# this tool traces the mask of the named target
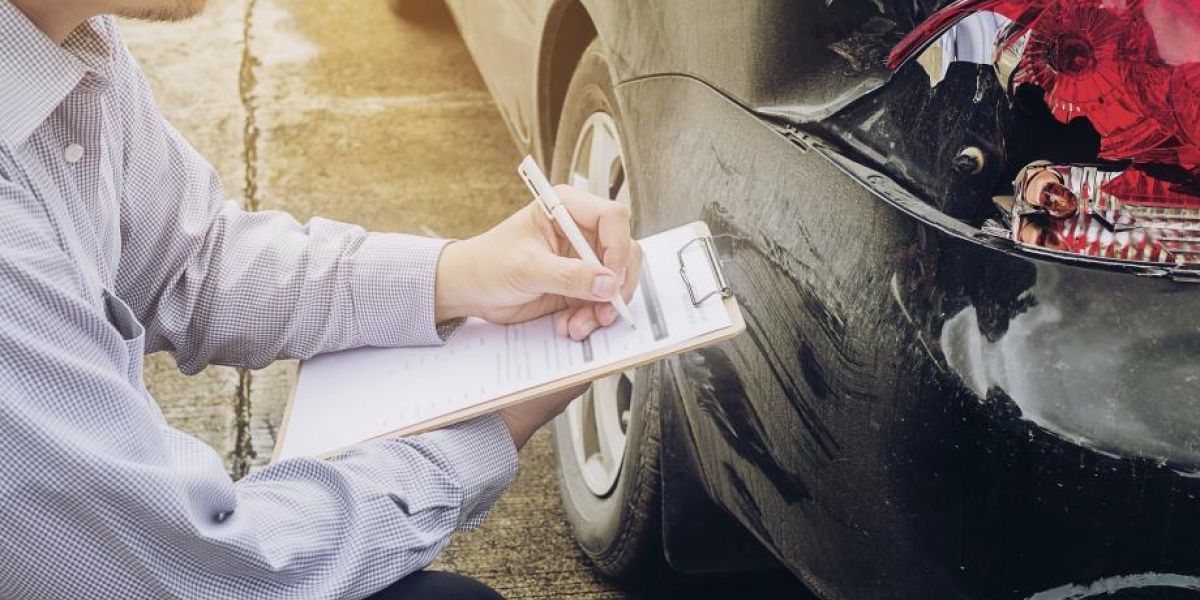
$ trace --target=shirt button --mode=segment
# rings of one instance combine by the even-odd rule
[[[64,158],[68,163],[73,164],[78,163],[82,158],[84,154],[84,148],[80,144],[72,143],[65,148],[64,153]]]

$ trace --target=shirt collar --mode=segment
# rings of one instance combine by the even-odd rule
[[[88,21],[71,33],[61,46],[57,45],[39,29],[18,9],[7,0],[0,0],[0,140],[10,145],[21,144],[39,127],[85,77],[100,81],[106,78],[106,68],[112,61],[113,51],[111,42],[104,33],[104,25],[99,18]]]

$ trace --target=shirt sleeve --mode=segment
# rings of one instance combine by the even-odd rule
[[[184,372],[193,373],[212,363],[260,368],[279,358],[306,358],[319,353],[359,346],[435,345],[442,342],[433,317],[436,264],[446,241],[401,234],[369,233],[359,227],[316,217],[304,225],[285,213],[273,211],[249,212],[226,200],[217,173],[160,114],[147,84],[129,52],[117,41],[113,105],[123,132],[123,198],[121,207],[122,253],[116,277],[117,294],[127,301],[147,328],[147,351],[171,350]]]
[[[361,598],[428,564],[456,530],[476,525],[515,474],[515,450],[501,419],[491,416],[414,438],[381,440],[354,447],[332,460],[292,459],[261,469],[235,484],[225,472],[220,455],[196,439],[169,427],[140,381],[141,335],[121,322],[120,307],[89,297],[78,268],[59,247],[34,198],[0,180],[0,422],[7,456],[0,462],[1,532],[0,598]]]

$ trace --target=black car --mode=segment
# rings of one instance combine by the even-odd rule
[[[821,597],[865,599],[1164,597],[1200,589],[1200,258],[1200,4],[1195,0],[965,0],[945,6],[933,0],[450,0],[448,5],[520,149],[547,165],[552,177],[631,205],[639,235],[700,219],[707,221],[749,325],[746,333],[728,342],[598,383],[554,425],[562,495],[577,540],[600,572],[628,580],[751,569],[781,563]]]

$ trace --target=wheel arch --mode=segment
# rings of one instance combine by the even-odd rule
[[[568,87],[579,60],[590,43],[599,35],[592,15],[581,0],[560,0],[553,3],[547,13],[541,38],[538,65],[536,106],[538,133],[534,142],[536,146],[535,153],[542,163],[546,164],[553,155],[559,122]]]
[[[660,526],[663,557],[677,573],[689,575],[709,575],[777,568],[779,564],[750,533],[713,499],[696,456],[698,449],[691,438],[691,428],[676,390],[678,379],[668,375],[664,386],[671,389],[664,395],[659,420],[663,433],[663,454],[659,459],[659,470],[662,480],[662,518]],[[548,166],[555,153],[561,115],[572,78],[586,50],[595,40],[604,38],[597,26],[598,18],[605,15],[593,12],[589,0],[557,0],[547,9],[539,54],[537,81],[537,132],[534,137],[535,155]],[[629,166],[630,184],[637,190],[636,168]],[[697,528],[696,523],[704,523],[705,527]]]

